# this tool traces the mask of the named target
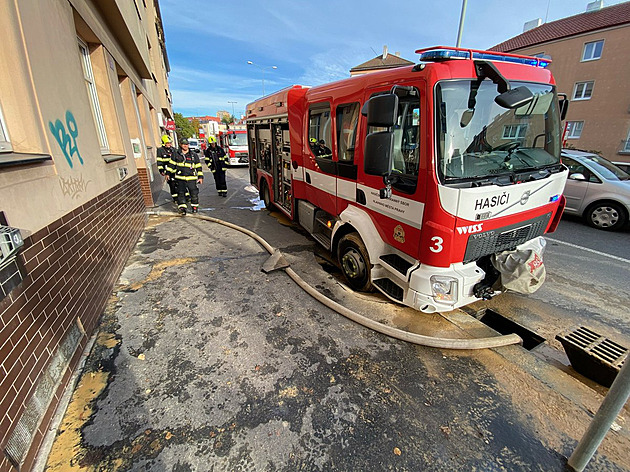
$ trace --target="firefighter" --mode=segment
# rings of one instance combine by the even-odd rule
[[[312,151],[316,157],[332,158],[332,151],[326,145],[325,140],[319,140],[319,141],[315,138],[310,138],[309,143]]]
[[[221,147],[217,145],[216,139],[213,135],[208,138],[208,146],[204,153],[205,157],[205,162],[206,164],[213,174],[215,181],[218,194],[223,197],[227,197],[227,189],[226,176],[227,160],[225,152]]]
[[[161,139],[163,145],[157,150],[157,167],[160,174],[164,176],[169,185],[170,192],[174,203],[177,204],[177,200],[178,192],[177,183],[168,173],[166,169],[171,159],[172,155],[175,150],[172,146],[171,138],[167,135],[163,135]]]
[[[186,194],[190,194],[192,213],[198,213],[198,196],[199,192],[197,184],[203,184],[203,175],[201,163],[197,154],[189,148],[189,144],[187,139],[183,139],[180,143],[180,150],[174,152],[166,170],[173,175],[178,187],[178,208],[180,213],[185,215],[187,211]]]

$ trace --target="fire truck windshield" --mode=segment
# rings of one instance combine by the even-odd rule
[[[483,180],[491,182],[493,177],[518,174],[521,180],[523,173],[534,172],[539,176],[542,169],[547,169],[546,175],[563,169],[559,164],[560,148],[560,123],[555,88],[547,84],[510,82],[512,89],[521,86],[526,87],[533,93],[533,100],[518,108],[508,109],[499,106],[494,100],[498,94],[496,85],[488,80],[458,80],[439,82],[436,87],[436,120],[438,159],[438,173],[443,184],[471,184]]]
[[[228,144],[231,146],[247,146],[247,137],[246,133],[239,133],[233,134],[229,134],[230,140],[229,138]]]

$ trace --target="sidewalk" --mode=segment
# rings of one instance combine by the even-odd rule
[[[324,307],[296,286],[282,271],[265,274],[259,270],[268,255],[254,240],[232,229],[191,217],[149,217],[147,228],[118,282],[49,457],[46,470],[256,471],[505,470],[561,471],[601,401],[602,396],[518,346],[478,351],[446,351],[410,345],[367,330]],[[389,303],[383,297],[346,292],[333,273],[324,272],[314,256],[315,243],[277,214],[261,210],[255,194],[247,191],[245,172],[229,171],[227,200],[215,195],[211,176],[205,182],[200,200],[201,213],[247,227],[281,250],[295,271],[321,292],[356,311],[395,326],[428,335],[447,337],[486,336],[491,330],[462,312],[428,315]],[[586,470],[630,470],[629,422],[621,418]],[[173,211],[165,196],[163,209]]]

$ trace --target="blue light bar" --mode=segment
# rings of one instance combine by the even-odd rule
[[[450,60],[469,59],[472,51],[472,58],[476,59],[507,62],[542,67],[547,67],[550,62],[537,58],[531,58],[522,56],[504,55],[496,53],[466,50],[438,49],[434,49],[420,53],[420,61],[425,62],[438,62]]]
[[[560,199],[560,195],[556,195],[551,197],[550,198],[549,202],[552,203],[553,203],[559,200]]]

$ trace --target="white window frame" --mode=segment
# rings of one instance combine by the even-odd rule
[[[598,60],[601,58],[601,54],[603,53],[604,41],[605,40],[598,40],[596,41],[592,41],[585,43],[583,48],[581,62],[584,62]],[[592,44],[593,46],[593,55],[597,46],[595,46],[599,43],[603,44],[602,45],[600,55],[596,57],[592,56],[587,58],[585,57],[586,51],[588,46]]]
[[[590,100],[592,96],[594,87],[594,81],[584,81],[580,82],[576,82],[574,88],[572,101]],[[591,84],[591,92],[589,96],[584,96],[588,86],[588,84]],[[579,87],[583,85],[580,96],[577,96]]]
[[[566,139],[579,139],[583,131],[584,125],[584,121],[567,121],[567,132]],[[579,131],[576,135],[576,131],[579,127]]]
[[[106,131],[98,97],[95,81],[91,64],[90,53],[88,45],[81,39],[77,37],[83,73],[95,123],[98,138],[100,146],[101,154],[110,154]]]
[[[509,125],[504,125],[502,139],[521,139],[525,138],[525,135],[527,131],[527,124],[513,124]],[[517,132],[512,137],[512,133],[513,129]]]
[[[0,152],[11,152],[13,149],[10,140],[8,131],[3,115],[2,111],[2,107],[0,105]]]

